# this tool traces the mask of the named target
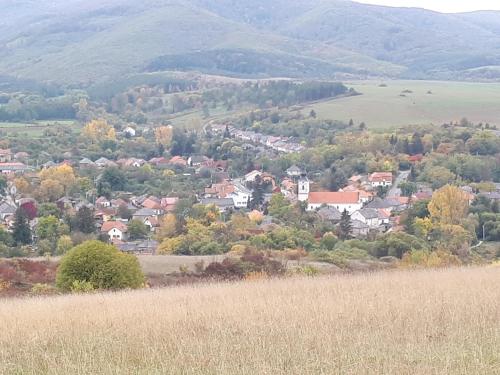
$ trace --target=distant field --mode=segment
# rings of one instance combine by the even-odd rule
[[[471,83],[427,81],[365,81],[346,84],[364,95],[317,103],[307,108],[315,110],[320,118],[341,120],[348,121],[352,118],[356,123],[365,122],[369,128],[388,128],[409,125],[434,124],[440,124],[451,121],[460,121],[464,116],[472,121],[500,125],[500,83]],[[385,83],[388,87],[379,87],[381,83]]]
[[[30,123],[6,122],[0,122],[0,131],[8,134],[25,133],[35,137],[43,135],[43,132],[47,129],[53,126],[64,125],[72,125],[76,122],[72,120],[47,120],[45,121],[37,121]]]
[[[188,374],[192,375],[223,374],[239,375],[256,374],[290,375],[343,374],[431,374],[497,374],[500,367],[500,268],[466,268],[435,271],[401,271],[314,278],[299,278],[226,284],[213,284],[106,294],[6,300],[0,301],[0,373],[11,374]]]

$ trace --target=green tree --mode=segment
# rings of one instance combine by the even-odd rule
[[[93,210],[87,207],[82,207],[77,213],[73,219],[71,226],[73,230],[79,231],[87,234],[95,232],[95,226],[94,215]]]
[[[398,187],[401,191],[402,196],[407,197],[411,197],[417,190],[418,189],[416,184],[412,182],[403,182],[399,184]]]
[[[145,239],[147,236],[149,232],[148,226],[145,225],[142,221],[138,220],[132,220],[128,225],[128,230],[129,238],[132,240]]]
[[[97,241],[88,241],[70,250],[62,259],[57,272],[56,281],[57,287],[64,291],[72,291],[72,286],[76,283],[87,283],[91,284],[93,289],[98,290],[110,289],[114,290],[128,288],[136,289],[142,287],[145,279],[139,263],[136,257],[120,252],[116,247]]]
[[[70,236],[66,235],[62,235],[59,239],[57,243],[57,253],[58,255],[62,255],[69,251],[73,246],[73,242]]]
[[[39,206],[38,211],[38,217],[54,216],[60,218],[61,216],[61,212],[57,205],[53,203],[43,203]]]
[[[42,240],[48,240],[55,245],[57,241],[60,236],[69,232],[67,226],[60,222],[58,218],[54,216],[47,216],[39,219],[36,232],[39,239]]]
[[[338,229],[338,237],[342,240],[346,240],[350,238],[352,233],[352,227],[351,218],[347,210],[344,210],[342,214]]]
[[[13,238],[17,246],[18,245],[26,245],[32,243],[32,235],[31,230],[26,213],[21,207],[16,210],[14,221],[15,219],[13,230]]]

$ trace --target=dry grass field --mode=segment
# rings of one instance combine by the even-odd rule
[[[5,374],[265,374],[273,375],[286,374],[500,374],[500,268],[485,268],[467,268],[436,271],[400,271],[303,279],[299,278],[229,284],[219,284],[106,294],[6,300],[0,301],[0,373]]]

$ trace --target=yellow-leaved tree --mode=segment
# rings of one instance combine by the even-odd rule
[[[451,185],[446,185],[435,192],[432,197],[431,201],[428,206],[429,211],[432,219],[436,222],[443,225],[460,225],[467,215],[469,206],[467,194],[459,188]]]
[[[173,136],[173,127],[171,126],[162,126],[155,129],[155,137],[157,144],[161,144],[165,147],[167,147],[171,144]]]
[[[98,143],[102,141],[111,140],[116,140],[116,131],[112,126],[108,124],[106,120],[99,119],[97,120],[93,120],[86,125],[83,130],[83,135],[89,140],[93,143]]]
[[[42,183],[49,180],[53,181],[57,183],[63,187],[64,193],[66,193],[75,185],[77,181],[73,168],[70,165],[64,164],[62,165],[45,169],[39,173],[39,177]]]

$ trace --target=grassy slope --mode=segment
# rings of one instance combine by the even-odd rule
[[[347,121],[352,118],[356,122],[364,121],[370,128],[387,128],[407,125],[428,124],[440,124],[451,121],[459,121],[463,116],[474,122],[486,122],[500,126],[500,84],[426,81],[387,81],[387,87],[379,87],[380,82],[373,81],[348,83],[348,87],[352,87],[364,95],[317,103],[312,106],[321,118],[331,118]],[[399,95],[405,90],[410,90],[414,93],[405,93],[405,98]],[[426,94],[429,90],[433,94]]]
[[[84,296],[68,296],[45,299],[8,300],[0,302],[0,319],[2,326],[0,333],[0,367],[7,373],[30,373],[63,374],[74,373],[113,374],[122,373],[145,374],[369,374],[494,374],[500,366],[500,288],[500,273],[498,268],[476,269],[475,268],[439,271],[395,272],[313,279],[293,279],[144,291]]]

